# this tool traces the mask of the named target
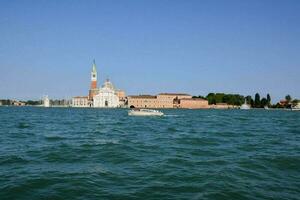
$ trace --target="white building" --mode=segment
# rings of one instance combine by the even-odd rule
[[[97,86],[98,81],[98,77],[95,60],[92,66],[91,79],[91,83],[90,87],[89,94],[88,96],[83,96],[73,97],[72,100],[72,107],[85,107],[106,108],[113,108],[120,107],[122,101],[124,105],[125,99],[125,92],[121,90],[117,90],[109,80],[106,80],[103,86],[99,88]]]
[[[93,99],[93,107],[104,108],[115,108],[120,106],[120,103],[119,98],[115,89],[112,83],[108,80],[106,80],[104,84],[99,90],[98,94],[95,95]]]
[[[78,97],[73,97],[72,100],[72,107],[90,107],[90,102],[89,104],[88,96],[76,96]]]
[[[44,102],[44,107],[50,107],[50,101],[47,95],[45,97],[44,95],[43,104]]]

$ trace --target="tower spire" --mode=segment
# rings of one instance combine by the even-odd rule
[[[96,73],[97,72],[96,69],[96,65],[95,60],[94,58],[92,68],[92,72]]]

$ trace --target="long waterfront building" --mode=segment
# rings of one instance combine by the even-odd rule
[[[128,106],[132,108],[178,108],[199,109],[204,109],[209,108],[208,101],[204,99],[198,98],[192,98],[192,96],[188,94],[178,93],[161,93],[156,96],[148,95],[129,96],[128,99]]]

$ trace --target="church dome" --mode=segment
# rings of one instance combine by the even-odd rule
[[[112,90],[114,90],[114,86],[113,85],[109,80],[110,79],[107,79],[104,84],[103,87],[104,88],[108,88]]]

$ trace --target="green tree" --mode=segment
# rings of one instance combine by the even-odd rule
[[[29,100],[25,102],[27,106],[28,105],[39,105],[42,103],[39,101]]]
[[[260,96],[257,92],[255,95],[254,106],[257,108],[261,107]]]
[[[292,99],[290,95],[286,95],[285,98],[285,100],[288,102],[286,103],[290,103]]]
[[[199,96],[194,96],[191,98],[196,98],[207,99],[207,98],[201,95],[197,95]]]
[[[215,94],[213,93],[209,93],[206,97],[207,99],[209,104],[215,104],[216,103],[215,100]]]
[[[246,97],[246,102],[247,104],[251,104],[251,103],[253,100],[251,96],[249,95],[247,96]]]
[[[285,107],[280,104],[281,103],[276,103],[278,104],[273,105],[273,108],[283,108]]]
[[[206,99],[207,98],[201,95],[199,95],[198,98]]]
[[[215,98],[216,103],[224,103],[223,99],[225,95],[224,93],[216,93]]]
[[[232,105],[242,105],[244,102],[244,96],[237,94],[232,94],[216,93],[209,93],[206,97],[207,101],[208,99],[209,104],[226,103]]]
[[[268,105],[268,100],[266,98],[262,98],[261,101],[261,106],[263,107]]]

